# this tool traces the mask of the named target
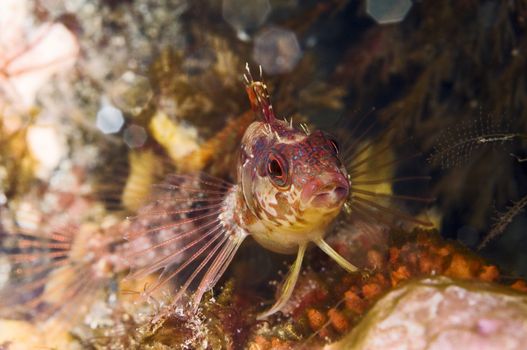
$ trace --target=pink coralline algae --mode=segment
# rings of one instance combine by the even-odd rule
[[[10,0],[0,1],[0,25],[2,29],[0,36],[0,103],[4,97],[16,105],[23,107],[28,107],[34,104],[36,93],[53,75],[62,72],[72,67],[76,60],[79,52],[79,45],[75,36],[62,23],[48,22],[33,26],[28,31],[28,3],[24,1]]]

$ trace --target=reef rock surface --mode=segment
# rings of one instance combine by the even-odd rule
[[[443,277],[414,281],[392,291],[379,300],[357,327],[339,342],[329,345],[324,349],[373,349],[377,350],[388,349],[392,350],[401,349],[411,350],[416,349],[440,350],[457,349],[499,350],[524,348],[527,341],[527,296],[496,285],[476,282],[456,281]]]

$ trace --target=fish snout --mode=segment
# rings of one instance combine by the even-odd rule
[[[321,176],[318,178],[313,180],[305,186],[302,192],[302,196],[305,202],[309,202],[312,206],[319,208],[333,208],[341,206],[342,204],[349,195],[350,187],[346,177],[341,174],[336,174],[328,176]]]

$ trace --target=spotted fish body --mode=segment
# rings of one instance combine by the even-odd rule
[[[253,110],[260,115],[260,120],[253,122],[245,132],[240,145],[237,169],[237,182],[233,184],[202,174],[196,176],[176,175],[160,186],[162,191],[154,202],[140,211],[134,222],[145,222],[136,229],[132,223],[128,237],[132,246],[138,246],[132,256],[140,258],[149,254],[154,257],[141,264],[132,276],[144,276],[156,271],[161,271],[158,282],[150,287],[151,292],[174,279],[179,279],[180,288],[174,296],[175,304],[189,298],[195,309],[206,291],[214,286],[230,263],[243,240],[250,235],[265,248],[278,253],[297,254],[297,258],[274,306],[260,317],[265,317],[280,310],[290,296],[296,282],[307,245],[313,241],[347,270],[353,271],[357,269],[337,254],[323,239],[348,197],[350,187],[346,171],[339,157],[339,149],[334,139],[320,131],[297,130],[292,123],[276,119],[265,84],[248,78],[246,87]],[[144,244],[146,237],[151,237],[150,244]]]
[[[300,245],[323,238],[328,231],[328,227],[338,214],[349,191],[349,187],[346,177],[346,171],[339,159],[335,141],[320,131],[308,134],[283,121],[275,119],[270,122],[257,121],[250,126],[244,135],[241,148],[237,190],[240,215],[237,219],[238,224],[249,232],[261,245],[270,250],[281,253],[296,253]]]
[[[339,156],[339,146],[333,137],[318,130],[311,133],[306,126],[301,130],[295,128],[292,121],[280,120],[275,116],[265,84],[259,81],[255,82],[248,71],[249,77],[246,76],[248,95],[253,109],[261,115],[261,121],[257,121],[248,127],[242,139],[238,169],[238,183],[235,187],[237,198],[236,223],[252,236],[262,246],[274,252],[289,254],[296,253],[297,257],[283,286],[279,298],[271,309],[259,316],[263,318],[280,310],[290,297],[298,276],[306,247],[311,242],[316,244],[349,272],[357,269],[335,252],[323,239],[335,219],[339,214],[349,194],[350,186],[346,170]]]
[[[341,150],[333,137],[321,131],[310,132],[306,126],[295,128],[292,121],[278,120],[272,107],[266,85],[261,80],[255,81],[247,68],[246,89],[253,110],[260,118],[248,126],[240,143],[236,183],[231,184],[202,173],[195,175],[171,175],[165,183],[158,185],[159,192],[150,203],[140,210],[126,235],[133,250],[131,259],[132,277],[141,277],[160,271],[157,282],[148,287],[147,295],[175,280],[179,288],[173,297],[174,305],[191,305],[191,310],[195,310],[205,292],[213,287],[228,267],[244,239],[250,235],[266,249],[283,254],[297,255],[272,307],[258,316],[264,318],[281,310],[290,298],[300,272],[304,254],[309,244],[314,243],[346,271],[353,272],[359,270],[335,251],[324,239],[345,207],[345,220],[359,227],[363,235],[374,236],[380,224],[390,226],[401,221],[422,225],[428,224],[405,214],[392,206],[391,201],[400,199],[422,201],[427,199],[409,196],[392,195],[390,187],[393,182],[423,179],[423,177],[392,177],[387,170],[396,160],[384,157],[391,147],[390,143],[377,147],[374,142],[364,142],[365,132]],[[369,169],[369,164],[377,164],[375,170]]]

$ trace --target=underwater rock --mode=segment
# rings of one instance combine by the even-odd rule
[[[527,340],[527,296],[508,289],[490,284],[453,280],[443,277],[419,280],[409,283],[387,294],[373,307],[357,327],[339,342],[326,346],[325,350],[336,349],[436,349],[519,349]]]

